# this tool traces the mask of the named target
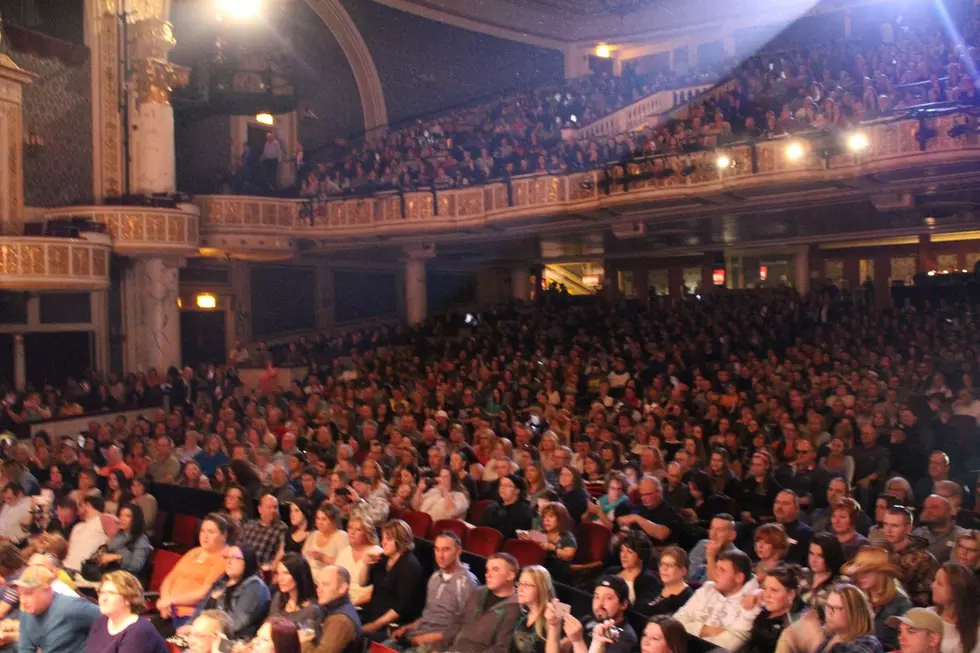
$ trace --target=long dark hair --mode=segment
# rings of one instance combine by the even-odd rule
[[[955,627],[960,639],[963,651],[971,651],[976,647],[978,636],[978,625],[980,625],[980,583],[973,572],[966,567],[956,562],[947,562],[941,567],[946,574],[951,587],[952,599],[952,606],[955,616]]]
[[[250,547],[239,545],[232,545],[232,547],[237,548],[241,551],[244,564],[244,571],[240,580],[234,585],[229,586],[227,582],[231,579],[225,573],[217,583],[224,585],[225,599],[225,605],[229,605],[236,593],[240,591],[246,580],[258,573],[260,569],[256,552]]]
[[[825,532],[816,533],[811,540],[811,545],[816,543],[821,549],[822,555],[831,576],[827,583],[831,583],[840,576],[840,570],[847,560],[846,555],[837,537],[831,533],[824,531]]]
[[[301,647],[296,623],[285,617],[277,616],[269,619],[267,623],[270,625],[270,633],[275,653],[300,653]]]
[[[133,551],[138,541],[145,533],[146,528],[145,521],[145,517],[141,508],[137,505],[133,503],[124,503],[119,508],[120,515],[123,509],[131,510],[132,518],[132,522],[129,534],[129,539],[126,544],[126,548]]]
[[[306,603],[316,601],[316,590],[311,571],[307,560],[297,553],[289,552],[284,555],[280,562],[286,569],[295,582],[297,590],[297,605],[301,606]],[[280,593],[280,609],[284,608],[289,596]]]
[[[114,477],[115,477],[119,485],[119,498],[117,508],[117,515],[118,513],[118,509],[124,504],[132,501],[131,482],[126,476],[124,472],[119,469],[115,469],[109,474]],[[107,494],[110,494],[107,498],[111,499],[111,492],[110,490]]]
[[[667,615],[655,615],[649,619],[648,624],[653,623],[660,627],[669,651],[672,653],[683,653],[686,649],[686,645],[687,633],[685,627],[678,621],[671,616]]]

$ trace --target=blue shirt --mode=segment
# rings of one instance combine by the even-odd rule
[[[20,616],[17,649],[18,653],[34,653],[39,649],[45,653],[83,653],[92,623],[101,615],[98,606],[84,599],[54,594],[51,604],[45,612],[37,616],[21,611]]]
[[[220,467],[228,465],[229,459],[227,455],[220,450],[213,456],[209,454],[205,449],[195,455],[194,459],[201,468],[203,474],[209,478],[214,475],[215,471]]]

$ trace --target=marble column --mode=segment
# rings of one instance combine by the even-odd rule
[[[411,325],[419,324],[427,318],[427,288],[426,261],[435,256],[435,248],[431,245],[419,245],[417,246],[406,246],[404,250],[405,256],[403,260],[404,266],[404,304],[406,321]]]
[[[110,339],[108,291],[91,291],[90,296],[91,322],[93,331],[94,347],[94,359],[91,366],[98,372],[105,373],[110,369],[109,359]]]
[[[802,295],[809,293],[810,271],[810,255],[809,246],[800,246],[796,251],[794,259],[795,265],[794,281],[796,290]]]
[[[530,277],[529,266],[518,264],[512,267],[510,272],[511,278],[511,295],[513,299],[520,301],[527,301],[530,296]]]
[[[13,335],[13,346],[14,380],[15,388],[19,391],[23,391],[26,386],[26,360],[24,340],[23,334],[18,333]]]
[[[155,368],[163,375],[170,366],[179,366],[181,361],[180,314],[178,303],[179,293],[179,269],[183,264],[183,260],[171,260],[160,258],[136,259],[125,272],[123,283],[123,303],[126,343],[126,370],[145,370]]]

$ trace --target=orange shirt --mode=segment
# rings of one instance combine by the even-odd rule
[[[109,465],[100,469],[98,473],[102,476],[108,476],[117,469],[123,472],[127,479],[132,479],[134,474],[132,469],[124,462],[121,461],[113,465]]]
[[[202,547],[196,547],[185,554],[177,563],[167,576],[161,587],[161,593],[165,595],[181,595],[189,593],[200,592],[209,588],[225,571],[225,563],[222,550],[210,555]],[[193,614],[195,606],[180,606],[174,605],[174,614],[181,617]]]

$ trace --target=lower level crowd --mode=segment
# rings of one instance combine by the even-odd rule
[[[0,509],[0,641],[22,653],[213,651],[360,653],[370,643],[402,651],[478,653],[654,653],[709,650],[809,653],[947,653],[980,651],[980,493],[975,446],[980,408],[973,382],[980,362],[972,305],[947,302],[877,312],[839,300],[833,291],[802,297],[789,293],[723,295],[644,306],[508,307],[483,316],[474,332],[360,350],[347,357],[325,360],[313,345],[301,348],[311,373],[288,388],[226,392],[201,385],[173,408],[135,420],[94,421],[81,437],[57,439],[36,428],[31,439],[5,449],[3,505]],[[203,517],[185,551],[160,542],[165,525],[156,497],[178,496],[169,488],[207,503],[218,491],[224,509]],[[178,513],[203,514],[199,505],[166,506]],[[591,610],[570,598],[583,590],[591,594]],[[186,533],[187,515],[178,514],[172,531]]]

